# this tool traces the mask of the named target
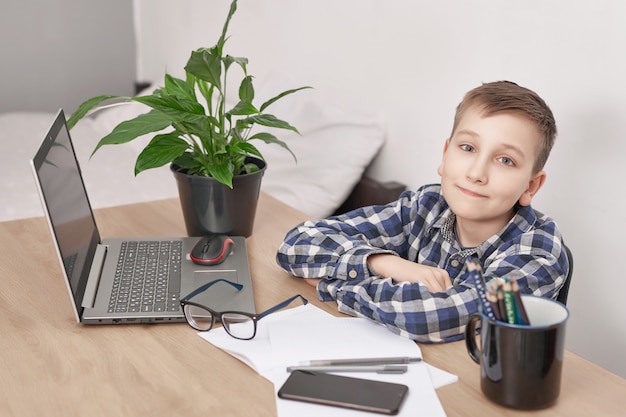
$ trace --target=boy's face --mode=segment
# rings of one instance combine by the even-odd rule
[[[474,106],[467,109],[451,138],[445,143],[443,159],[437,171],[441,177],[443,194],[447,202],[459,220],[486,222],[502,228],[512,217],[514,205],[518,202],[522,205],[528,205],[545,180],[545,172],[532,173],[540,139],[540,133],[534,124],[526,117],[513,113],[500,113],[484,118],[479,109]]]

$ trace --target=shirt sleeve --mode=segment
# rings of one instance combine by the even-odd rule
[[[388,253],[403,256],[407,251],[406,225],[412,224],[411,208],[415,198],[415,193],[407,191],[401,195],[400,199],[387,205],[364,207],[343,215],[321,220],[305,222],[290,231],[278,249],[277,262],[281,267],[295,276],[306,278],[322,278],[343,280],[354,279],[367,279],[376,275],[367,266],[367,256],[377,253]]]
[[[560,232],[553,221],[549,219],[546,223],[540,220],[540,226],[518,236],[514,239],[504,243],[489,256],[482,260],[484,274],[487,279],[498,278],[512,278],[517,280],[521,293],[556,299],[570,268]]]
[[[318,285],[318,291],[322,299],[336,299],[339,311],[350,315],[369,318],[379,322],[395,333],[422,343],[433,343],[448,342],[463,339],[465,328],[470,316],[478,311],[477,295],[475,289],[464,284],[456,285],[444,292],[432,293],[422,284],[417,282],[394,283],[391,278],[370,278],[356,282],[332,280],[323,280]]]

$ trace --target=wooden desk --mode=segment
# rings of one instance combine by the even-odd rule
[[[186,324],[86,326],[78,325],[75,321],[45,220],[37,218],[0,223],[0,416],[145,416],[276,416],[276,408],[272,384],[245,365],[197,336]],[[298,292],[324,310],[337,314],[336,303],[319,303],[312,287],[282,271],[275,263],[275,250],[288,230],[306,216],[263,194],[260,202],[253,235],[247,239],[257,307],[260,311]],[[626,381],[568,351],[565,359],[561,397],[554,407],[531,414],[541,416],[621,416],[626,408]],[[421,345],[426,362],[459,376],[459,382],[439,389],[438,395],[448,416],[513,416],[526,414],[493,405],[480,393],[479,368],[467,355],[463,341],[444,345]],[[185,231],[178,199],[98,210],[96,215],[103,237],[138,236],[184,236]]]

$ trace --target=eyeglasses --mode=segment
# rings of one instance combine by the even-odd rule
[[[285,307],[295,300],[300,298],[305,306],[308,302],[307,299],[298,294],[282,302],[259,314],[253,314],[245,312],[230,311],[222,312],[217,312],[201,304],[189,301],[189,300],[207,290],[215,284],[222,282],[230,285],[239,291],[243,288],[242,284],[235,283],[225,279],[217,279],[206,284],[195,290],[185,297],[180,300],[186,320],[191,327],[199,331],[209,331],[215,323],[216,319],[220,321],[226,332],[231,336],[237,339],[246,340],[252,339],[256,336],[257,323],[260,319]]]

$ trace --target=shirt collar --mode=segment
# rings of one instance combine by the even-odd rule
[[[448,206],[444,211],[442,215],[433,223],[432,228],[436,228],[441,229],[441,232],[444,239],[450,243],[455,243],[456,239],[454,228],[455,226],[456,216]]]
[[[512,240],[524,233],[530,231],[533,227],[537,220],[537,216],[534,210],[529,206],[524,206],[516,205],[514,209],[515,210],[515,214],[511,220],[497,233],[488,239],[480,246],[483,251],[486,251],[490,248],[498,247],[502,242]]]
[[[511,220],[497,233],[475,248],[465,248],[464,250],[475,252],[478,256],[501,241],[517,236],[530,230],[537,220],[537,216],[534,210],[529,206],[523,206],[515,205],[515,214]],[[448,206],[441,216],[432,226],[434,228],[440,228],[444,239],[451,244],[460,246],[456,236],[455,229],[456,216]]]

